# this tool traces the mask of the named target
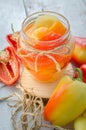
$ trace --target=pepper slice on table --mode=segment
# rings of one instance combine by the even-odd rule
[[[8,42],[13,48],[15,51],[16,53],[17,49],[17,42],[20,32],[15,32],[12,34],[8,34],[6,37],[6,38]]]
[[[55,125],[64,126],[71,122],[72,121],[82,113],[86,108],[86,84],[80,81],[81,77],[83,76],[80,75],[82,74],[80,70],[79,71],[79,75],[81,76],[80,79],[78,76],[78,80],[74,79],[74,80],[70,77],[69,76],[65,76],[61,79],[52,95],[49,100],[44,109],[44,118],[49,121],[53,124]]]
[[[18,58],[15,53],[13,48],[12,47],[8,47],[4,49],[5,50],[0,51],[0,81],[7,85],[11,85],[17,81],[20,75],[20,64]]]

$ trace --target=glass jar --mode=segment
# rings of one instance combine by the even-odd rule
[[[22,25],[22,28],[20,33],[20,37],[19,37],[17,50],[18,54],[22,61],[24,65],[27,69],[32,75],[33,77],[39,81],[44,82],[53,82],[59,79],[63,74],[66,66],[67,66],[71,59],[74,46],[74,42],[72,36],[71,38],[70,27],[68,20],[63,16],[62,15],[55,12],[45,11],[42,12],[37,12],[27,17],[24,21]],[[60,22],[66,27],[66,32],[60,37],[56,39],[52,40],[46,40],[48,41],[40,40],[42,41],[35,39],[31,38],[26,31],[30,31],[30,29],[33,25],[33,24],[39,16],[43,16],[41,15],[51,15],[57,17]]]

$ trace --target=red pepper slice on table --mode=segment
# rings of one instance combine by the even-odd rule
[[[11,85],[17,81],[20,75],[20,64],[18,58],[15,53],[14,49],[12,47],[8,47],[6,48],[0,52],[0,81],[7,85]]]
[[[8,42],[13,48],[15,51],[16,53],[17,49],[17,41],[20,33],[19,32],[15,32],[12,34],[8,34],[6,37],[6,38]]]

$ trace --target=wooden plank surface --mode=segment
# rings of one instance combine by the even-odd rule
[[[34,12],[38,10],[40,10],[40,6],[42,6],[42,9],[46,10],[49,10],[56,11],[63,14],[63,15],[67,17],[69,21],[71,26],[71,30],[73,35],[83,36],[86,37],[86,0],[54,0],[52,5],[52,3],[51,3],[47,0],[44,1],[46,3],[40,5],[39,3],[40,1],[43,2],[43,1],[44,0],[36,0],[36,2],[33,1],[35,0],[31,0],[32,1],[32,5],[30,2],[30,0],[27,0],[29,3],[28,2],[29,8],[28,15],[33,12],[32,7],[33,5],[36,6],[34,10]],[[20,30],[22,21],[23,21],[26,16],[25,13],[23,2],[23,0],[0,0],[0,50],[1,50],[7,46],[8,44],[5,38],[7,34],[12,32],[11,29],[11,22],[14,26],[15,30]],[[13,129],[10,122],[10,111],[9,107],[8,107],[6,102],[0,102],[0,130],[13,130]],[[6,86],[2,89],[0,89],[0,97],[6,96],[13,93],[14,92],[18,90],[12,86],[11,88]],[[45,5],[47,5],[46,8],[47,9],[45,9]],[[0,86],[2,85],[0,82]]]

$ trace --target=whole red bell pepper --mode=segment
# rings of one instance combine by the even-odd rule
[[[17,81],[20,75],[20,61],[18,59],[18,57],[17,57],[13,48],[9,46],[10,47],[5,48],[4,50],[0,51],[0,81],[7,85],[11,85]]]

